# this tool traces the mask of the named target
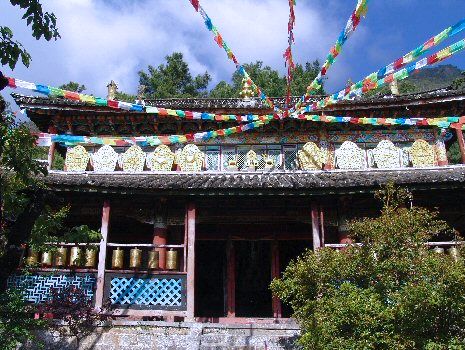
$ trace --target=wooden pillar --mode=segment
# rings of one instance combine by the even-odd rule
[[[320,234],[319,219],[319,213],[318,206],[316,203],[312,203],[311,208],[312,229],[313,245],[313,250],[315,251],[320,248],[322,247],[321,242]]]
[[[226,260],[227,265],[226,280],[226,313],[227,317],[232,318],[230,317],[235,317],[235,295],[236,277],[235,270],[236,272],[235,265],[235,251],[234,242],[229,239],[227,243],[227,250],[226,254],[227,262]]]
[[[280,277],[280,271],[279,248],[279,243],[276,239],[271,242],[271,269],[272,279]],[[282,309],[281,300],[273,295],[272,300],[273,318],[282,318]]]
[[[49,148],[48,155],[48,161],[47,170],[51,170],[54,159],[55,151],[56,147],[56,143],[54,142],[52,142]],[[51,133],[56,133],[56,128],[52,126],[51,125],[48,129],[48,132]]]
[[[324,247],[325,245],[325,238],[324,221],[324,211],[323,206],[320,206],[320,223],[321,247]]]
[[[188,238],[187,251],[187,321],[194,321],[195,291],[195,238],[196,232],[195,228],[196,220],[196,209],[194,203],[189,203],[186,208],[187,213],[185,225],[187,225],[187,234]]]
[[[457,139],[459,144],[461,155],[462,164],[465,164],[465,143],[464,139],[463,132],[461,129],[461,124],[456,130]]]
[[[95,301],[95,308],[100,309],[103,304],[104,291],[105,271],[105,267],[107,248],[108,239],[108,235],[110,216],[110,203],[107,199],[104,202],[102,213],[101,232],[102,238],[100,242],[99,249],[98,271],[97,274],[97,283]]]

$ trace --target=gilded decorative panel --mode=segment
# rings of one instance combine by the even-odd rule
[[[142,172],[144,169],[146,155],[139,146],[133,145],[124,152],[121,156],[120,161],[123,171],[130,172]]]
[[[188,144],[177,154],[176,161],[180,167],[182,171],[191,171],[196,172],[201,171],[203,166],[205,157],[203,153],[199,149],[196,145],[192,144]]]
[[[436,156],[435,152],[434,147],[424,140],[420,139],[415,141],[409,151],[410,160],[411,160],[413,167],[431,167],[437,165]]]
[[[147,154],[147,167],[153,171],[171,171],[173,166],[175,155],[168,146],[164,145],[159,145],[154,152]]]
[[[321,170],[323,166],[325,161],[325,157],[321,149],[313,142],[309,142],[304,145],[302,150],[298,151],[298,159],[301,170]]]
[[[92,154],[91,158],[94,171],[99,172],[111,172],[115,170],[118,159],[118,155],[111,146],[105,145],[99,149],[96,153]]]
[[[354,143],[350,141],[345,141],[336,151],[336,155],[335,159],[336,165],[339,169],[347,169],[345,170],[354,169],[362,169],[366,168],[366,159],[365,152],[361,149]]]
[[[76,171],[85,171],[87,167],[90,157],[86,149],[83,146],[79,145],[72,148],[67,149],[66,157],[65,162],[66,170],[71,172]]]
[[[401,165],[401,153],[400,149],[393,144],[390,140],[383,140],[370,152],[372,156],[374,164],[378,168],[382,169],[391,168],[399,168]]]

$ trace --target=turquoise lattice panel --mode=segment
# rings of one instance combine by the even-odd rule
[[[94,298],[94,293],[96,282],[95,276],[91,275],[38,275],[18,275],[10,276],[7,283],[9,288],[22,289],[24,294],[24,299],[29,302],[38,304],[45,302],[50,298],[51,290],[56,289],[60,291],[69,286],[74,286],[84,290],[86,296],[90,299]]]
[[[165,308],[179,307],[183,306],[183,278],[149,278],[127,277],[112,277],[111,284],[109,293],[109,297],[112,304],[125,305],[154,306]]]

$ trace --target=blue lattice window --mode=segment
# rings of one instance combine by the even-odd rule
[[[145,276],[137,276],[111,275],[107,277],[105,286],[106,290],[106,295],[112,305],[117,305],[123,307],[142,309],[179,310],[185,309],[186,299],[185,275],[165,275],[149,277]]]
[[[89,274],[72,275],[68,274],[36,274],[32,275],[14,275],[9,277],[7,284],[8,288],[13,288],[23,290],[24,299],[29,302],[38,304],[46,302],[51,296],[51,290],[54,289],[60,291],[70,286],[74,286],[83,290],[89,299],[93,299],[96,283],[96,279],[95,275]]]

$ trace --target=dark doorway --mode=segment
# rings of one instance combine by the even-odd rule
[[[309,240],[288,240],[284,241],[279,241],[280,266],[281,274],[282,276],[282,273],[292,260],[303,254],[306,249],[312,249],[312,242]],[[282,317],[287,318],[292,317],[292,310],[290,306],[282,302]]]
[[[272,317],[272,299],[269,287],[271,280],[271,245],[270,241],[234,241],[236,256],[236,317]]]
[[[195,315],[198,317],[224,317],[224,276],[226,256],[226,241],[196,241],[196,265],[195,298]]]

